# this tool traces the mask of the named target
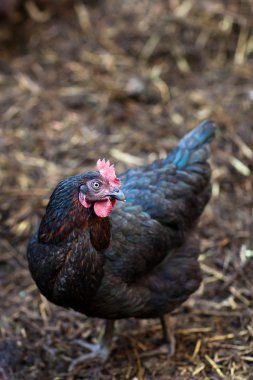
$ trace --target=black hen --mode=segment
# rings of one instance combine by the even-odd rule
[[[75,363],[98,354],[107,357],[109,349],[106,345],[111,337],[113,320],[132,317],[140,318],[161,317],[170,312],[187,299],[198,287],[201,281],[201,275],[198,259],[199,251],[198,242],[189,236],[211,195],[210,170],[207,160],[209,156],[209,144],[214,136],[215,128],[213,122],[205,121],[187,134],[164,160],[158,160],[149,165],[142,166],[129,170],[120,176],[123,191],[126,197],[126,202],[115,205],[115,199],[124,200],[124,195],[119,189],[120,183],[111,167],[96,171],[67,178],[59,183],[51,197],[38,231],[30,241],[27,254],[31,274],[42,294],[55,304],[76,310],[89,316],[108,319],[102,350],[80,357]],[[91,348],[89,343],[82,343],[86,347]]]

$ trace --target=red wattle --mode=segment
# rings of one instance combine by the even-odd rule
[[[105,200],[97,202],[94,203],[94,210],[97,216],[101,217],[103,218],[108,216],[112,210],[113,207],[115,203],[113,205],[113,202],[108,198],[105,199]]]

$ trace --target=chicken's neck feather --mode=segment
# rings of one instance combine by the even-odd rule
[[[90,235],[90,240],[93,247],[98,251],[100,251],[109,247],[111,234],[110,233],[110,225],[109,218],[99,218],[94,212],[93,207],[87,209],[82,206],[76,197],[72,197],[70,201],[63,203],[59,205],[54,202],[50,201],[47,208],[46,213],[42,219],[39,229],[38,238],[41,243],[52,244],[57,244],[65,242],[68,243],[75,239],[82,234],[84,230],[89,231]]]

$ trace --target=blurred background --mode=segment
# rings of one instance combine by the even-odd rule
[[[7,379],[124,379],[128,380],[209,379],[252,379],[253,351],[253,173],[253,4],[251,0],[212,1],[176,0],[130,0],[70,1],[0,0],[0,271],[0,339],[0,378]],[[103,369],[100,365],[80,368],[70,375],[67,371],[68,365],[81,349],[71,342],[77,337],[96,340],[104,323],[49,304],[39,294],[28,272],[25,256],[27,241],[39,222],[53,188],[61,178],[95,168],[96,159],[105,157],[115,163],[117,172],[165,156],[181,136],[205,118],[212,118],[220,126],[213,148],[213,197],[202,218],[198,229],[202,244],[201,264],[204,276],[203,284],[197,293],[174,314],[177,350],[173,359],[162,356],[141,360],[139,354],[155,347],[161,336],[159,323],[155,320],[146,321],[126,320],[118,324],[118,340],[110,360]]]

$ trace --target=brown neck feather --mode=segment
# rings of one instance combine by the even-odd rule
[[[47,212],[41,222],[39,230],[39,240],[43,243],[55,244],[72,240],[76,236],[76,232],[82,234],[82,231],[89,230],[92,245],[97,251],[101,251],[109,247],[111,235],[110,230],[110,223],[109,218],[102,218],[97,216],[94,212],[93,207],[86,209],[79,203],[75,203],[75,207],[70,208],[66,214],[63,217],[59,218],[59,216],[55,217],[54,213]]]
[[[111,235],[110,228],[110,223],[109,218],[101,218],[95,215],[94,211],[93,214],[89,219],[88,221],[88,225],[90,229],[90,234],[91,242],[93,246],[97,251],[101,251],[106,249],[109,247]]]

